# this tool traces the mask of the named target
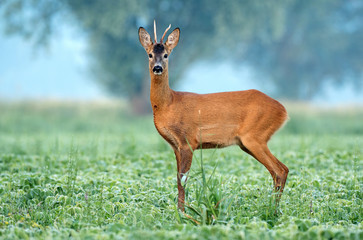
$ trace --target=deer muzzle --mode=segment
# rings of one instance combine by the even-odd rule
[[[155,67],[154,65],[153,72],[155,75],[161,75],[163,71],[163,70],[162,66],[158,65],[156,65]]]

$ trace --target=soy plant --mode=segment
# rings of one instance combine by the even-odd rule
[[[69,197],[72,197],[74,193],[75,189],[75,187],[78,171],[77,161],[78,151],[76,147],[74,146],[73,139],[71,145],[71,146],[68,158],[67,171],[67,184],[66,182],[67,189],[67,193]]]

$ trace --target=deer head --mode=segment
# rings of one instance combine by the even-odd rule
[[[154,42],[152,41],[150,36],[148,32],[142,27],[139,28],[139,41],[146,51],[148,55],[149,59],[149,71],[156,75],[161,75],[165,72],[167,72],[168,66],[168,58],[174,47],[178,44],[180,33],[180,29],[178,28],[174,29],[171,34],[169,34],[165,43],[162,42],[168,30],[170,29],[171,25],[166,29],[162,37],[159,42],[157,42],[156,27],[155,20],[154,23]]]

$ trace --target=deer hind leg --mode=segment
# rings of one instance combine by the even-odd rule
[[[273,155],[268,148],[266,142],[256,140],[255,138],[248,137],[244,137],[239,140],[241,140],[240,145],[241,149],[253,157],[265,166],[270,173],[273,179],[274,185],[274,189],[277,194],[276,197],[276,203],[278,204],[280,200],[286,181],[287,177],[289,171],[288,168]]]
[[[178,208],[182,210],[183,212],[185,211],[184,207],[185,199],[185,191],[184,187],[187,180],[188,170],[189,172],[192,163],[193,153],[189,147],[184,149],[176,150],[174,151],[176,156],[177,164],[177,169],[178,173],[177,174],[178,194]]]

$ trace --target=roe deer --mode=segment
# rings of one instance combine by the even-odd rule
[[[163,40],[171,25],[165,31],[160,41],[157,43],[156,26],[154,20],[154,43],[146,30],[140,26],[138,33],[140,42],[148,54],[149,60],[149,70],[151,79],[150,96],[155,126],[160,135],[170,144],[174,151],[177,162],[178,208],[184,211],[185,191],[181,181],[186,181],[187,174],[190,169],[194,150],[201,148],[215,148],[237,145],[244,151],[249,154],[265,166],[272,176],[275,190],[278,194],[276,199],[278,203],[284,188],[289,169],[282,163],[269,151],[267,143],[270,138],[284,123],[288,117],[286,110],[282,104],[261,92],[256,90],[252,90],[206,94],[199,94],[187,92],[178,92],[170,89],[168,79],[168,58],[172,51],[178,43],[180,34],[179,27],[173,30],[164,44]]]

